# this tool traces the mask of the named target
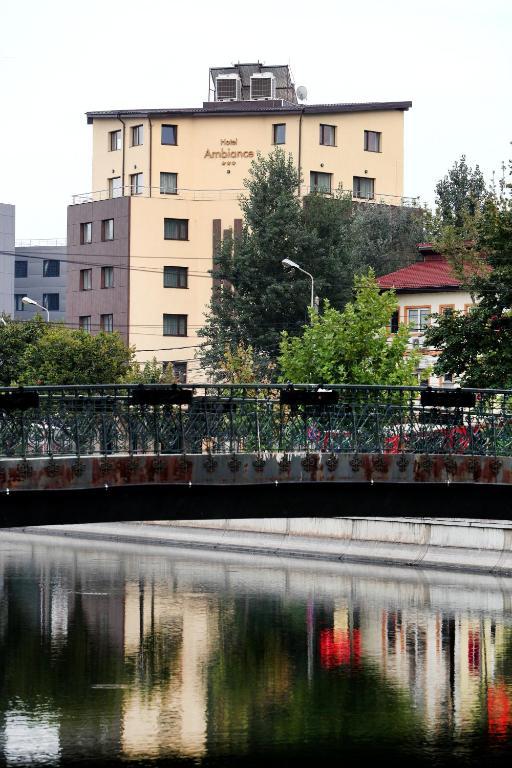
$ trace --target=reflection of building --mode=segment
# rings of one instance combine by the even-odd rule
[[[133,584],[128,584],[125,597],[125,657],[133,661],[138,671],[136,688],[127,693],[124,704],[122,750],[127,758],[146,757],[173,754],[198,758],[206,752],[207,724],[207,681],[208,661],[217,641],[217,603],[212,598],[199,594],[170,595],[160,588],[156,590]],[[156,653],[151,643],[165,641],[160,651],[166,655],[165,663],[167,680],[158,679],[158,685],[144,685],[145,653]],[[163,663],[157,674],[163,673]]]
[[[139,349],[139,360],[155,358],[172,363],[179,375],[198,375],[191,368],[199,328],[204,324],[204,310],[210,299],[212,256],[225,232],[241,232],[240,196],[253,159],[278,147],[291,154],[304,179],[299,195],[315,192],[330,194],[342,186],[353,199],[403,205],[403,121],[411,102],[347,104],[299,104],[288,66],[264,66],[258,63],[210,70],[212,99],[199,107],[89,112],[86,118],[93,127],[93,191],[76,197],[68,213],[68,240],[71,263],[68,296],[68,321],[96,331],[107,321]]]
[[[375,607],[355,610],[344,603],[336,603],[333,612],[333,628],[320,631],[319,650],[321,664],[327,669],[340,666],[377,663],[387,679],[409,693],[426,726],[433,730],[451,724],[455,730],[464,730],[473,727],[479,711],[483,708],[487,691],[487,714],[490,732],[500,736],[512,722],[512,693],[507,690],[498,671],[498,661],[504,650],[504,624],[487,617],[483,618],[463,612],[453,617],[442,613],[408,608],[404,610],[388,610]]]

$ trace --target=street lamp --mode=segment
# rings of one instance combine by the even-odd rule
[[[49,310],[45,307],[34,300],[26,296],[25,295],[22,299],[22,303],[36,306],[37,307],[44,310],[47,314],[47,322],[49,322]]]
[[[282,260],[282,264],[290,267],[295,268],[307,275],[311,280],[311,300],[310,305],[313,310],[315,309],[314,292],[314,279],[312,275],[308,272],[299,266],[298,264],[287,258]]]

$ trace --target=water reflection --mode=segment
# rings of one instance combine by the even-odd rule
[[[512,714],[512,579],[350,565],[301,563],[206,554],[201,557],[177,550],[165,555],[150,549],[56,542],[5,533],[0,543],[0,750],[7,765],[51,765],[83,760],[174,760],[223,765],[230,757],[237,763],[305,758],[351,758],[392,753],[396,761],[476,764],[510,757]]]

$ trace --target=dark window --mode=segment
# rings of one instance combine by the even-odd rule
[[[81,269],[80,272],[80,290],[86,291],[87,290],[92,290],[92,269]]]
[[[168,336],[187,336],[187,315],[169,314],[163,314],[163,335]]]
[[[374,178],[360,177],[353,177],[353,197],[361,199],[374,199],[374,188],[375,180]]]
[[[84,331],[89,332],[91,331],[92,324],[91,323],[91,316],[80,316],[79,319],[79,328]]]
[[[43,306],[50,311],[58,311],[60,307],[60,300],[59,293],[43,293]]]
[[[25,307],[25,306],[22,300],[26,295],[27,294],[15,294],[14,299],[15,297],[15,310],[18,311],[24,311]]]
[[[121,134],[121,130],[117,130],[109,132],[109,150],[112,151],[120,150],[122,142]]]
[[[164,238],[172,240],[188,240],[188,219],[182,219],[166,218],[164,221]]]
[[[110,288],[114,287],[114,268],[111,266],[106,266],[101,268],[101,288]]]
[[[28,261],[21,261],[15,260],[15,278],[26,278],[28,270]]]
[[[285,135],[286,137],[286,124],[273,124],[273,144],[284,144],[286,140]]]
[[[164,278],[163,285],[167,288],[188,288],[188,268],[175,266],[164,266]]]
[[[138,173],[130,175],[130,181],[131,195],[138,195],[142,194],[143,188],[143,173]]]
[[[102,221],[102,226],[101,230],[102,236],[102,241],[109,241],[114,240],[114,219],[107,219]]]
[[[138,146],[143,144],[143,124],[131,127],[132,146]]]
[[[320,124],[320,144],[322,145],[335,146],[336,140],[336,126],[330,125]]]
[[[318,172],[310,172],[310,191],[313,192],[327,193],[331,193],[332,179],[332,174],[328,173]]]
[[[364,130],[364,151],[381,152],[381,133],[374,131],[370,131]]]
[[[100,329],[101,331],[110,333],[113,332],[113,314],[101,314],[100,317]]]
[[[60,277],[60,260],[44,260],[43,265],[43,277]]]
[[[92,222],[85,222],[80,224],[80,240],[81,244],[88,244],[92,242]]]
[[[394,334],[398,332],[399,326],[399,311],[397,310],[392,314],[390,324],[390,332]]]
[[[178,174],[171,172],[160,172],[160,194],[177,194],[177,180]]]
[[[162,124],[161,143],[164,145],[177,145],[177,134],[178,126],[174,125]]]

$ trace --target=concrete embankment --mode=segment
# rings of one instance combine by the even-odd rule
[[[512,574],[512,522],[501,520],[484,520],[453,518],[411,518],[341,517],[337,518],[304,518],[227,520],[209,521],[171,521],[32,527],[15,530],[35,534],[65,536],[89,540],[105,540],[165,547],[182,547],[233,552],[335,561],[378,563],[506,574]]]

